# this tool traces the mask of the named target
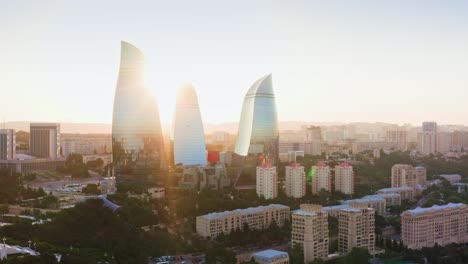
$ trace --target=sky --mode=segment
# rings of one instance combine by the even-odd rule
[[[433,120],[443,124],[468,124],[468,1],[398,1],[336,1],[332,0],[314,1],[255,1],[251,0],[221,1],[46,1],[25,0],[21,1],[0,1],[0,119],[7,121],[38,121],[92,123],[111,123],[113,100],[118,73],[121,39],[133,43],[145,54],[147,87],[157,96],[162,122],[169,123],[173,115],[177,87],[186,82],[192,82],[197,90],[203,120],[207,123],[235,122],[239,120],[243,97],[254,81],[266,74],[272,73],[279,120],[284,121],[329,122],[382,122],[419,124],[425,120]]]

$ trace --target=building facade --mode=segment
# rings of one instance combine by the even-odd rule
[[[246,223],[250,229],[263,229],[268,228],[273,221],[279,226],[283,226],[286,221],[289,221],[290,215],[290,208],[287,206],[276,204],[272,204],[265,206],[254,207],[243,209],[239,209],[231,211],[212,213],[196,217],[196,230],[197,234],[205,238],[215,238],[222,233],[227,234],[235,230],[242,230]]]
[[[415,166],[416,182],[416,183],[422,186],[426,186],[427,184],[427,171],[425,167],[417,166],[416,168]]]
[[[468,243],[468,205],[460,203],[450,203],[442,206],[435,205],[429,208],[417,208],[413,210],[404,211],[401,215],[401,240],[409,249],[420,249],[424,247],[433,247],[436,243],[440,246],[444,246],[453,243]]]
[[[60,139],[60,124],[56,123],[30,123],[30,151],[32,156],[39,158],[51,159],[55,159],[62,156],[61,154]]]
[[[278,193],[278,178],[277,174],[276,167],[268,163],[263,165],[256,168],[256,192],[259,197],[263,197],[266,199],[272,199],[277,197]]]
[[[114,100],[112,131],[112,146],[114,169],[117,185],[122,184],[137,184],[140,186],[153,185],[166,167],[166,163],[163,137],[159,115],[158,105],[155,98],[149,94],[144,82],[144,55],[139,49],[129,43],[121,41],[121,56],[119,73]]]
[[[405,151],[407,150],[408,138],[406,129],[402,128],[398,128],[386,131],[386,141],[388,142],[398,150]]]
[[[302,247],[304,254],[304,258],[305,264],[319,258],[325,260],[328,256],[329,242],[328,217],[328,213],[322,210],[321,205],[305,204],[301,204],[300,209],[296,210],[292,212],[292,221],[291,244],[293,246],[297,246]]]
[[[402,187],[398,187],[386,188],[381,189],[376,192],[378,194],[382,194],[395,193],[400,195],[401,199],[402,200],[406,200],[413,201],[415,197],[415,189],[411,187],[403,186]]]
[[[422,132],[418,134],[418,151],[423,154],[425,155],[434,154],[438,152],[437,147],[437,123],[435,122],[423,122],[422,125]]]
[[[289,197],[300,198],[306,195],[306,181],[304,167],[297,163],[294,163],[289,166],[286,166],[285,171],[285,181],[286,195]]]
[[[328,192],[331,192],[331,173],[330,168],[327,164],[320,162],[319,163],[311,169],[316,171],[312,177],[311,183],[312,193],[312,194],[316,195],[320,193],[321,190],[324,190]]]
[[[339,253],[346,254],[350,252],[354,247],[367,248],[369,252],[375,251],[375,211],[371,208],[350,208],[339,210],[338,218],[339,224],[339,229],[338,234],[339,238],[338,249]]]
[[[400,187],[405,186],[414,187],[418,184],[417,181],[415,170],[413,166],[406,164],[396,164],[392,166],[391,173],[391,187]]]
[[[248,91],[244,99],[239,125],[235,150],[235,154],[246,158],[246,163],[252,165],[258,165],[265,160],[275,165],[278,160],[279,137],[277,115],[275,98],[273,90],[271,73],[256,81]]]
[[[0,129],[0,160],[10,160],[15,159],[16,155],[16,142],[15,131],[12,129]]]
[[[355,208],[372,208],[376,211],[375,212],[381,215],[384,215],[386,210],[386,200],[387,199],[382,196],[378,195],[374,196],[367,196],[357,199],[346,200],[341,203],[344,204],[348,204],[350,207]]]
[[[174,160],[175,164],[192,165],[199,165],[203,166],[207,164],[207,158],[205,138],[203,124],[198,103],[198,98],[194,87],[190,84],[185,84],[179,88],[176,103],[176,108],[174,118]]]
[[[354,176],[353,167],[347,163],[342,163],[339,165],[335,166],[335,191],[337,191],[341,192],[345,194],[354,194]]]

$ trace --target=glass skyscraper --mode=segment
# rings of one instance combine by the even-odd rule
[[[272,84],[272,76],[269,74],[259,79],[251,86],[246,95],[243,102],[235,151],[236,154],[247,158],[247,163],[252,165],[261,163],[265,161],[276,164],[278,157],[278,151],[279,137],[277,115],[275,99]]]
[[[207,161],[206,154],[206,148],[204,130],[196,92],[194,88],[191,84],[185,84],[179,88],[176,103],[176,107],[174,119],[174,160],[176,164],[181,163],[184,165],[206,165]]]
[[[156,184],[156,179],[160,174],[161,170],[166,166],[164,154],[163,137],[159,114],[158,106],[155,98],[149,94],[144,84],[144,57],[142,52],[132,44],[122,41],[121,46],[121,57],[119,75],[114,100],[112,131],[112,139],[114,172],[118,184],[127,183],[134,184],[151,185]]]

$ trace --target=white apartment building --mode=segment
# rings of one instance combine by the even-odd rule
[[[287,221],[289,221],[290,215],[290,209],[288,206],[277,204],[271,204],[266,206],[252,207],[244,209],[239,209],[231,211],[219,212],[204,215],[196,217],[196,232],[201,236],[205,238],[214,238],[222,233],[227,234],[237,229],[242,230],[246,222],[250,229],[261,229],[268,228],[274,220],[278,226],[282,226]]]
[[[339,226],[338,237],[339,235],[338,251],[342,254],[348,254],[354,247],[367,248],[369,252],[375,251],[375,211],[371,208],[348,208],[339,210],[338,216]]]
[[[289,166],[286,166],[285,171],[285,181],[286,195],[289,197],[300,198],[306,195],[306,181],[304,167],[297,163],[294,163]]]
[[[354,176],[353,167],[347,163],[342,163],[339,165],[335,166],[335,191],[339,191],[345,194],[353,194],[354,192]]]
[[[415,189],[411,187],[403,186],[402,187],[398,187],[386,188],[381,189],[376,192],[378,194],[382,194],[395,193],[400,195],[401,196],[401,200],[406,200],[413,201],[415,197]]]
[[[444,246],[451,243],[468,243],[468,205],[461,203],[450,203],[442,206],[435,205],[429,208],[417,208],[413,210],[404,211],[401,215],[401,238],[404,245],[411,249],[420,249],[424,247],[433,247],[436,242],[440,246]]]
[[[277,174],[276,167],[268,163],[263,165],[256,168],[256,191],[258,196],[261,197],[263,196],[266,199],[272,199],[278,196],[278,178]]]
[[[426,155],[433,154],[437,153],[437,123],[435,122],[423,122],[422,125],[422,132],[418,134],[418,151],[423,154]]]
[[[316,172],[313,174],[311,184],[312,190],[312,194],[316,194],[315,195],[319,194],[322,189],[323,189],[328,192],[331,192],[331,172],[330,168],[327,164],[320,162],[316,165],[318,166],[314,166],[313,165],[312,170]]]
[[[15,131],[12,129],[0,129],[0,160],[12,160],[16,158],[16,142]]]
[[[377,213],[381,215],[385,214],[386,206],[386,199],[382,196],[378,195],[376,196],[367,196],[357,199],[346,200],[342,202],[342,204],[346,204],[353,208],[373,208]]]
[[[300,209],[296,210],[292,212],[292,222],[291,245],[301,246],[303,249],[305,263],[309,263],[318,258],[325,259],[328,257],[329,242],[328,217],[328,213],[322,209],[321,205],[305,204],[301,204]]]

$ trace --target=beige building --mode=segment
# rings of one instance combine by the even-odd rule
[[[312,168],[313,172],[315,169],[315,172],[312,178],[311,185],[312,190],[312,194],[319,194],[319,192],[323,189],[330,193],[331,189],[331,176],[330,167],[326,164],[322,162],[318,162],[317,166],[313,166]]]
[[[246,222],[250,229],[261,229],[268,228],[274,220],[278,226],[282,226],[288,219],[289,222],[290,213],[290,209],[288,206],[277,204],[271,204],[266,206],[253,207],[244,209],[239,209],[231,211],[212,213],[196,217],[196,232],[201,236],[207,238],[214,238],[221,234],[221,233],[228,234],[232,231],[238,229],[242,230]]]
[[[335,166],[335,191],[339,191],[345,194],[353,194],[354,192],[354,178],[353,167],[347,163],[342,163],[339,165]]]
[[[396,193],[387,193],[383,194],[378,194],[365,196],[362,198],[367,199],[373,199],[384,198],[386,202],[386,206],[397,206],[401,205],[401,198],[400,194]]]
[[[16,141],[15,130],[11,129],[0,129],[0,160],[11,160],[16,158]]]
[[[386,141],[392,144],[397,150],[406,151],[407,149],[407,145],[408,141],[407,138],[407,134],[408,134],[405,128],[394,128],[396,129],[388,130],[386,133]]]
[[[289,254],[286,252],[269,249],[263,251],[252,254],[252,256],[257,264],[289,264]]]
[[[378,195],[376,196],[368,196],[357,199],[347,200],[343,201],[342,204],[346,204],[353,208],[373,208],[377,213],[381,215],[385,214],[386,206],[386,199],[383,197]]]
[[[263,165],[256,168],[256,192],[259,197],[263,197],[266,199],[272,199],[278,196],[278,178],[277,174],[276,167],[268,163]]]
[[[375,211],[371,208],[349,208],[347,209],[341,209],[338,216],[339,226],[338,237],[339,235],[338,250],[340,254],[348,254],[354,247],[367,248],[369,252],[375,252]]]
[[[415,167],[415,171],[417,184],[421,185],[422,186],[426,186],[427,184],[427,171],[425,167],[417,166],[419,167]]]
[[[376,192],[377,194],[381,194],[396,193],[400,195],[401,196],[401,200],[406,200],[413,201],[415,197],[415,189],[411,187],[403,186],[401,187],[385,188],[381,189]]]
[[[416,175],[414,167],[412,165],[404,164],[396,164],[392,166],[391,173],[391,187],[398,187],[405,186],[414,187],[418,184],[417,183]]]
[[[303,248],[305,262],[308,263],[317,258],[326,259],[328,256],[329,241],[328,218],[328,213],[322,209],[321,205],[305,204],[301,204],[300,209],[292,212],[292,223],[291,244],[299,246]]]
[[[404,245],[411,249],[420,249],[424,247],[433,247],[435,243],[442,246],[452,243],[468,243],[468,205],[461,203],[450,203],[442,206],[435,205],[429,208],[417,208],[413,210],[407,210],[401,214],[401,238]]]
[[[286,195],[289,197],[300,198],[306,195],[306,181],[304,167],[298,163],[294,163],[289,166],[286,166],[285,171],[285,181]]]
[[[435,122],[423,122],[422,125],[422,132],[418,134],[418,150],[420,153],[425,155],[434,154],[438,152],[437,147],[437,123]]]

